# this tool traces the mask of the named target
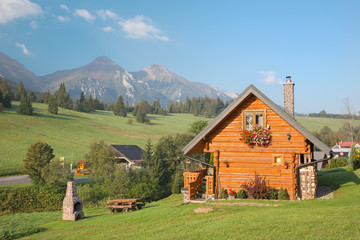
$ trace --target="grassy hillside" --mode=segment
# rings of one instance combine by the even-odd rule
[[[0,175],[20,170],[23,164],[27,149],[30,145],[38,141],[42,141],[47,143],[53,147],[56,157],[64,156],[67,161],[77,161],[83,158],[84,154],[88,152],[90,143],[95,139],[102,139],[109,144],[135,144],[143,147],[147,139],[151,138],[154,143],[161,137],[166,135],[186,132],[190,124],[195,121],[207,119],[200,117],[195,117],[189,114],[179,114],[166,116],[154,115],[150,115],[151,125],[137,123],[131,114],[126,118],[114,116],[112,112],[104,111],[99,111],[90,114],[77,112],[64,109],[60,109],[58,115],[55,115],[47,113],[47,104],[34,103],[35,115],[33,116],[16,115],[16,110],[19,103],[13,101],[13,108],[7,110],[0,115]],[[132,125],[127,124],[129,119],[133,120]]]
[[[296,117],[296,120],[311,132],[318,131],[320,131],[325,125],[332,129],[334,131],[336,131],[343,126],[344,122],[348,122],[351,120],[342,119],[328,118],[308,117]],[[360,125],[360,120],[354,120],[353,123],[355,127]]]
[[[151,138],[154,143],[161,137],[166,135],[186,132],[190,124],[199,120],[212,120],[201,117],[196,117],[190,114],[172,114],[168,116],[150,115],[151,125],[137,123],[131,114],[126,118],[114,116],[112,112],[104,111],[98,111],[90,114],[77,112],[64,109],[60,109],[58,115],[54,115],[47,113],[47,104],[34,103],[35,115],[33,116],[16,115],[16,110],[19,103],[13,101],[13,108],[4,110],[6,111],[0,114],[0,176],[10,174],[19,173],[22,167],[27,148],[32,144],[38,141],[42,141],[47,143],[53,147],[56,157],[64,156],[66,160],[76,162],[83,158],[84,154],[88,152],[90,143],[95,139],[102,139],[109,144],[135,144],[143,147],[147,139]],[[320,130],[325,124],[334,130],[340,128],[345,120],[341,119],[299,117],[295,118],[305,127],[311,131]],[[360,121],[356,120],[355,125],[360,127]],[[133,120],[132,125],[127,124],[129,119]]]
[[[182,204],[182,195],[173,195],[166,199],[149,204],[142,210],[126,213],[109,214],[108,210],[103,207],[84,209],[86,219],[74,222],[61,220],[62,212],[19,214],[13,214],[0,217],[0,236],[6,232],[20,235],[40,231],[23,239],[360,239],[360,201],[360,169],[353,171],[347,171],[341,168],[334,171],[326,171],[319,178],[319,182],[323,185],[332,185],[335,190],[335,199],[324,200],[288,201],[267,201],[243,200],[225,201],[225,205],[218,201],[211,201],[205,204]],[[194,210],[199,208],[211,210],[207,213],[195,213]],[[256,206],[248,206],[250,202],[254,202]]]

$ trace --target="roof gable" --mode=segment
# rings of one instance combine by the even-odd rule
[[[291,116],[283,110],[261,92],[256,87],[251,84],[220,114],[202,131],[184,147],[182,151],[186,154],[191,150],[204,138],[213,130],[219,126],[222,121],[233,113],[239,105],[243,103],[246,98],[252,94],[258,98],[284,120],[301,134],[325,153],[330,153],[330,148],[323,143],[300,124]]]
[[[129,160],[133,161],[142,159],[143,151],[141,148],[136,145],[110,145],[113,149]]]

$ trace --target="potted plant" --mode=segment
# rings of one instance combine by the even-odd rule
[[[252,130],[245,130],[241,131],[241,140],[246,144],[249,146],[254,146],[256,145],[260,147],[266,147],[270,144],[271,136],[269,130],[260,126],[256,125]]]

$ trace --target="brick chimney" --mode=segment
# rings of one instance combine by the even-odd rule
[[[286,78],[286,82],[284,84],[283,82],[284,88],[284,109],[290,116],[294,117],[294,85],[296,84],[291,81],[291,76],[287,76]]]

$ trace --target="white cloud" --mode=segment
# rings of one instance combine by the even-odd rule
[[[61,8],[69,12],[69,9],[67,5],[61,4],[60,3],[60,8]]]
[[[109,32],[115,32],[115,28],[114,30],[111,26],[107,26],[102,28],[104,30],[102,31]]]
[[[135,17],[134,18],[118,22],[119,25],[122,26],[123,31],[125,31],[127,35],[126,36],[130,38],[141,39],[141,38],[146,39],[158,39],[163,41],[167,41],[170,39],[166,36],[161,35],[161,31],[154,26],[152,25],[151,20],[142,15],[139,15]]]
[[[42,14],[42,8],[37,4],[33,3],[28,0],[1,0],[0,3],[0,24],[4,24],[17,18],[21,18],[26,17],[32,15],[36,16]]]
[[[62,17],[64,16],[57,16],[58,20],[62,22],[66,22],[71,20],[70,19],[68,16]]]
[[[30,51],[28,50],[24,44],[16,43],[15,42],[16,46],[17,46],[21,48],[22,48],[24,54],[29,55],[31,55]]]
[[[79,16],[83,18],[88,21],[94,20],[95,18],[95,16],[91,15],[87,10],[83,9],[76,9],[74,15]]]
[[[105,19],[110,18],[114,20],[116,20],[120,18],[117,14],[109,10],[101,10],[97,11],[97,13],[101,18],[105,20]]]
[[[30,24],[31,28],[35,30],[38,28],[38,23],[35,21],[31,21]]]
[[[259,73],[263,76],[261,80],[259,81],[269,84],[274,84],[276,81],[276,72],[269,71],[271,72],[261,72]]]

